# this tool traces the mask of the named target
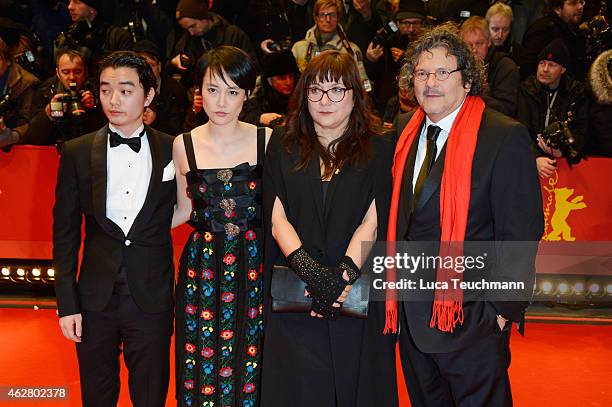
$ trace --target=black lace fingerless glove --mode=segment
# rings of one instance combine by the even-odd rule
[[[313,299],[313,304],[316,300],[316,307],[323,310],[327,314],[332,314],[332,305],[342,293],[347,283],[342,277],[339,269],[331,267],[324,267],[310,256],[307,251],[301,247],[288,256],[287,259],[291,267],[294,271],[307,285],[307,289]]]
[[[356,281],[361,275],[361,270],[357,267],[352,258],[348,256],[344,256],[339,263],[338,266],[341,276],[345,270],[349,278],[346,285],[353,285]]]

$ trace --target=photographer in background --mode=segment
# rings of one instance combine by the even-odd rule
[[[262,64],[261,87],[257,88],[249,99],[244,104],[239,119],[257,126],[264,126],[273,127],[283,121],[288,109],[289,98],[293,91],[298,79],[299,71],[293,54],[289,51],[275,53],[264,56]]]
[[[519,69],[513,60],[501,52],[497,52],[491,40],[488,22],[485,18],[478,16],[472,16],[461,25],[460,32],[462,38],[468,45],[474,54],[483,61],[486,68],[486,72],[488,85],[488,89],[483,92],[482,96],[487,106],[511,117],[516,117],[516,109],[518,88],[520,81]]]
[[[368,75],[373,81],[373,95],[375,108],[381,113],[385,111],[385,107],[390,99],[398,94],[398,84],[396,79],[404,62],[404,55],[409,43],[420,37],[426,26],[426,18],[424,6],[420,0],[415,2],[401,2],[394,21],[391,21],[384,25],[384,28],[377,31],[376,35],[368,47],[364,64]]]
[[[151,104],[145,108],[143,120],[145,124],[155,129],[171,135],[175,136],[182,132],[189,103],[186,91],[182,85],[162,70],[163,64],[163,59],[160,49],[152,42],[148,40],[141,40],[136,43],[133,50],[145,59],[152,69],[157,81],[157,85],[155,95]]]
[[[100,128],[105,123],[105,118],[100,108],[96,107],[96,100],[91,85],[87,80],[87,72],[85,60],[79,52],[69,49],[64,49],[57,52],[55,75],[43,82],[35,94],[33,103],[38,112],[33,118],[27,133],[20,140],[20,144],[51,145],[64,142]]]
[[[181,83],[186,87],[191,87],[193,83],[192,71],[200,57],[207,51],[221,45],[230,45],[244,50],[256,63],[257,55],[251,41],[247,35],[238,27],[229,23],[226,19],[208,10],[207,2],[200,0],[179,0],[176,9],[176,18],[178,23],[184,30],[174,47],[168,68],[173,70],[172,74],[177,73],[181,75]]]
[[[530,77],[520,85],[518,100],[518,120],[528,128],[536,147],[536,162],[539,175],[543,178],[549,177],[554,173],[556,166],[556,158],[565,157],[570,164],[577,163],[580,159],[587,132],[588,101],[584,86],[566,73],[566,67],[570,62],[570,55],[562,40],[557,39],[546,46],[537,57],[538,65],[536,75]]]
[[[68,4],[68,10],[73,22],[68,29],[60,34],[54,43],[55,55],[60,49],[69,48],[78,50],[84,58],[91,62],[93,68],[101,58],[108,53],[120,50],[129,50],[132,46],[132,39],[130,33],[120,27],[112,26],[100,16],[100,10],[103,4],[102,0],[70,0]]]
[[[20,66],[13,62],[7,45],[1,37],[0,40],[0,147],[13,144],[18,142],[28,130],[29,124],[34,112],[32,102],[35,89],[39,84],[39,80]]]

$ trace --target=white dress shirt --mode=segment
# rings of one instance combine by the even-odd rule
[[[126,236],[143,205],[146,197],[152,170],[152,159],[147,136],[145,133],[141,139],[141,149],[137,152],[133,151],[128,145],[122,144],[112,148],[107,139],[107,183],[106,214],[108,218],[119,226]],[[137,137],[144,128],[142,124],[130,137]],[[109,130],[115,132],[124,137],[121,132],[109,124]]]
[[[419,137],[418,147],[416,155],[415,162],[412,184],[414,189],[421,168],[425,159],[427,144],[427,129],[429,125],[434,125],[440,127],[441,129],[436,141],[436,155],[434,162],[439,156],[447,140],[453,124],[460,109],[465,101],[465,98],[460,106],[454,111],[436,123],[432,122],[427,115],[426,118],[425,123]]]

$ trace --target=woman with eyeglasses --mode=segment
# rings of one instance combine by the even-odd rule
[[[308,30],[304,39],[299,41],[294,44],[291,51],[295,57],[300,72],[304,71],[310,60],[325,50],[337,50],[343,53],[349,54],[356,62],[359,72],[360,78],[367,92],[371,91],[371,85],[366,72],[363,62],[363,56],[359,47],[355,43],[350,42],[342,27],[339,23],[340,17],[340,12],[337,0],[317,0],[314,5],[313,12],[314,21],[316,25]]]
[[[268,148],[263,179],[264,186],[265,268],[264,329],[265,335],[262,384],[262,405],[267,407],[304,406],[395,406],[397,402],[393,336],[383,336],[384,306],[381,302],[369,302],[365,307],[367,315],[351,316],[343,307],[354,285],[367,281],[361,271],[373,241],[385,238],[390,195],[390,169],[394,145],[380,134],[355,63],[350,55],[337,51],[325,51],[313,59],[303,72],[292,97],[286,126],[274,129]],[[298,302],[286,304],[288,291],[295,292],[293,284],[279,285],[292,279],[306,286],[304,291],[297,290]]]

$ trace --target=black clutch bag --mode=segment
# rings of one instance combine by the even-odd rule
[[[311,306],[311,299],[304,296],[304,292],[306,285],[295,273],[291,268],[286,266],[274,265],[272,272],[271,290],[272,304],[272,312],[297,313],[306,313],[310,312]],[[342,307],[341,315],[352,317],[365,319],[368,315],[368,305],[370,284],[369,273],[362,272],[360,278],[353,284],[352,289]]]

